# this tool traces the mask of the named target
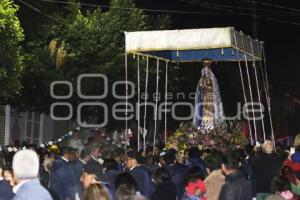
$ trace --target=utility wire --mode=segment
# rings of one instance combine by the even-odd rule
[[[129,8],[110,6],[97,4],[79,3],[72,2],[68,2],[57,0],[38,0],[44,2],[63,4],[76,5],[91,7],[97,7],[108,8],[124,10],[132,10],[137,9],[142,10],[148,12],[168,13],[181,14],[185,14],[204,15],[231,15],[233,14],[226,13],[208,12],[204,12],[196,11],[198,12],[190,11],[171,10],[157,9],[138,8]],[[238,14],[234,13],[236,14],[234,15],[240,15]]]
[[[252,17],[256,17],[258,18],[267,20],[281,23],[286,24],[290,24],[296,26],[300,26],[300,23],[296,22],[292,22],[284,20],[272,18],[270,17],[265,17],[257,15],[251,15],[247,13],[243,13],[235,11],[228,9],[221,8],[204,3],[196,0],[186,0],[185,2],[196,5],[203,7],[209,8],[217,10],[219,10],[231,13],[235,13],[246,16]]]
[[[295,16],[300,15],[300,13],[288,11],[270,10],[271,9],[257,8],[257,9],[250,7],[233,6],[231,5],[223,5],[215,3],[208,2],[204,1],[201,0],[201,3],[203,3],[214,6],[222,8],[226,8],[233,9],[241,11],[250,11],[248,12],[258,11],[263,12],[265,16],[265,13],[271,13],[273,17],[274,15],[281,16],[279,15],[288,16]]]
[[[267,20],[286,24],[290,24],[295,26],[299,26],[300,24],[300,23],[296,22],[292,22],[284,20],[272,18],[271,17],[263,16],[256,15],[254,16],[250,14],[231,10],[230,9],[220,8],[218,4],[214,4],[205,2],[201,2],[196,0],[181,0],[183,1],[191,4],[213,9],[225,12],[227,13],[223,13],[201,12],[181,11],[169,10],[165,10],[147,9],[141,8],[140,10],[151,12],[163,12],[168,13],[187,14],[191,14],[212,15],[239,15],[244,16],[255,17]],[[55,3],[66,4],[80,5],[82,6],[101,7],[117,9],[127,10],[140,9],[138,8],[131,8],[117,7],[109,6],[94,4],[80,3],[68,2],[56,0],[39,0],[39,1]],[[26,2],[22,0],[18,0],[20,3],[26,6],[57,23],[62,24],[64,24],[60,21],[59,21],[50,15],[46,13]],[[253,2],[255,1],[249,0],[242,0],[245,1],[249,1]]]
[[[53,21],[57,22],[55,23],[64,24],[60,21],[59,21],[50,15],[44,12],[28,3],[22,0],[18,0],[20,3],[37,12]]]
[[[248,0],[241,0],[242,2],[255,3],[263,5],[269,7],[277,8],[282,9],[293,11],[298,12],[300,13],[300,9],[297,9],[284,6],[280,5],[274,4],[269,3],[260,1]]]

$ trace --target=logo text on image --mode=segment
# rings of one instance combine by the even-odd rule
[[[100,100],[106,98],[108,94],[108,79],[106,75],[102,74],[83,74],[77,77],[77,91],[78,97],[86,101],[79,104],[76,109],[77,115],[77,122],[80,126],[89,128],[92,127],[105,127],[108,122],[108,108],[106,104],[94,100]],[[115,81],[112,85],[112,95],[116,100],[120,100],[113,104],[111,109],[112,117],[116,120],[126,120],[138,119],[137,110],[140,105],[140,109],[145,106],[152,108],[154,110],[156,106],[154,102],[149,101],[150,95],[145,93],[141,93],[141,99],[143,100],[148,99],[146,106],[144,100],[139,106],[137,103],[124,102],[126,95],[118,95],[115,88],[120,87],[127,88],[130,92],[127,96],[128,101],[135,96],[135,86],[133,82],[129,81]],[[185,101],[171,102],[162,102],[158,104],[157,116],[155,116],[153,111],[153,119],[163,120],[162,119],[165,113],[171,113],[171,117],[176,120],[183,121],[188,121],[193,119],[196,106],[213,105],[208,103],[196,104]],[[264,105],[258,102],[248,102],[243,105],[239,102],[237,104],[237,112],[235,116],[228,116],[224,117],[224,120],[240,120],[243,118],[247,120],[262,120],[264,116]],[[66,100],[71,98],[74,91],[72,83],[68,81],[55,81],[51,83],[50,90],[51,97],[58,100]],[[50,108],[50,115],[53,120],[69,120],[73,118],[73,106],[69,103],[64,101],[60,101],[52,104]],[[104,121],[99,124],[88,124],[82,121],[82,109],[87,107],[100,107],[104,110],[102,114]],[[82,80],[88,78],[99,78],[104,82],[103,87],[98,89],[103,93],[96,95],[85,95],[82,91]],[[61,117],[55,116],[54,109],[59,106],[64,106],[68,108],[69,112],[68,116]],[[172,94],[174,93],[168,93],[163,95],[169,100],[183,95],[188,97],[189,100],[195,99],[195,93],[190,93],[186,95],[183,93]],[[68,94],[64,95],[58,95],[54,92],[57,85],[66,85],[68,88]],[[186,111],[186,116],[180,116],[175,113],[180,107]],[[162,95],[156,93],[152,95],[154,101],[160,101]],[[126,104],[128,113],[127,117],[123,115],[126,111]]]
[[[102,74],[81,74],[77,79],[77,93],[79,98],[86,100],[98,100],[103,99],[107,96],[108,92],[108,80],[106,75]],[[108,109],[106,104],[99,102],[94,102],[86,101],[88,102],[83,102],[79,104],[76,110],[77,112],[77,122],[80,126],[88,128],[93,127],[99,128],[102,127],[106,126],[108,119]],[[72,97],[73,93],[73,86],[71,82],[69,81],[55,81],[51,83],[50,88],[50,94],[52,98],[59,100],[64,100],[69,99]],[[50,109],[50,117],[54,120],[71,120],[73,117],[73,107],[70,103],[66,102],[56,102],[51,104]],[[100,124],[87,124],[86,122],[82,122],[81,118],[82,110],[83,107],[89,107],[87,106],[94,107],[100,107],[104,108],[104,112],[102,116],[104,117],[104,121]],[[102,89],[103,93],[99,95],[87,95],[83,94],[82,89],[82,80],[86,78],[100,78],[104,81],[104,86],[101,88],[99,88],[99,92]],[[67,106],[69,111],[69,115],[64,117],[59,117],[54,114],[54,109],[58,106]],[[57,85],[67,85],[68,87],[68,94],[66,95],[56,95],[55,92],[55,86]]]

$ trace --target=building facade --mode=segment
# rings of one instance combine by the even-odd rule
[[[16,109],[9,105],[0,105],[0,145],[8,145],[13,144],[17,139],[21,144],[24,140],[28,143],[40,144],[42,143],[58,137],[66,133],[74,128],[74,123],[70,121],[57,121],[53,120],[50,116],[40,113],[34,112],[18,112]]]

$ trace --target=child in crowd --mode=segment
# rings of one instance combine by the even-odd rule
[[[185,188],[185,192],[186,191],[182,200],[207,200],[206,195],[205,196],[206,191],[204,183],[199,177],[195,176],[189,178],[187,184]]]

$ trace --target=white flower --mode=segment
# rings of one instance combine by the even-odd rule
[[[97,161],[102,165],[104,162],[105,161],[101,158],[100,157]]]

